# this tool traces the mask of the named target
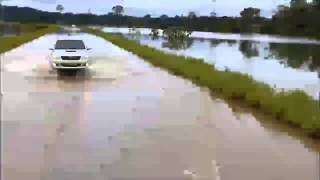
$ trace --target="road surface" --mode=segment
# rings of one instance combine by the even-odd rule
[[[3,94],[1,98],[2,156],[1,163],[3,180],[19,180],[23,179],[44,180],[55,180],[59,179],[78,180],[100,179],[109,180],[182,180],[192,179],[211,180],[299,180],[303,179],[318,180],[319,175],[318,156],[318,144],[287,135],[289,132],[268,123],[263,123],[249,112],[235,109],[222,100],[211,97],[206,89],[200,88],[187,81],[169,74],[146,63],[137,57],[95,36],[79,33],[70,36],[82,39],[93,49],[91,53],[93,61],[88,71],[80,71],[76,75],[60,74],[51,70],[48,61],[49,49],[57,39],[62,39],[68,35],[61,33],[48,35],[1,55],[1,84]]]

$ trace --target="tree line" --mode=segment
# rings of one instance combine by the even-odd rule
[[[3,16],[4,21],[11,21],[26,23],[53,23],[62,22],[65,24],[75,24],[84,25],[89,24],[100,25],[115,26],[138,27],[160,28],[163,29],[174,26],[175,27],[182,27],[189,30],[206,31],[237,32],[241,31],[239,26],[241,19],[240,17],[216,17],[214,11],[208,16],[197,16],[195,12],[191,12],[186,16],[180,16],[170,17],[164,14],[158,17],[153,17],[149,14],[147,14],[143,17],[136,17],[124,15],[124,9],[121,5],[114,6],[108,14],[102,15],[97,15],[89,13],[73,14],[75,13],[65,13],[62,5],[58,5],[56,9],[58,12],[46,12],[26,7],[4,6],[0,11],[4,11]],[[269,21],[267,19],[259,16],[251,20],[255,22]]]
[[[135,27],[159,28],[164,29],[171,27],[181,27],[187,30],[192,31],[228,32],[239,33],[252,33],[275,34],[299,36],[311,36],[320,38],[320,21],[317,20],[320,18],[320,0],[313,0],[312,2],[308,2],[305,0],[291,0],[290,5],[286,6],[282,5],[278,7],[276,13],[270,18],[261,17],[260,13],[260,9],[249,7],[244,9],[240,12],[239,17],[226,17],[228,16],[217,17],[215,12],[211,12],[208,16],[197,16],[195,12],[189,12],[189,14],[185,16],[181,15],[180,16],[170,17],[164,14],[158,17],[151,17],[151,15],[147,14],[143,17],[136,17],[124,15],[125,11],[123,6],[117,5],[111,8],[109,14],[101,15],[97,15],[90,13],[90,9],[87,13],[76,14],[70,13],[65,13],[63,5],[57,5],[56,12],[47,12],[25,7],[6,6],[0,9],[0,14],[4,14],[2,18],[6,21],[13,21],[25,23],[54,23],[61,22],[65,24],[74,24],[85,25],[89,24],[96,25]]]

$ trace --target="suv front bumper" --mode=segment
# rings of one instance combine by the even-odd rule
[[[86,60],[54,60],[50,62],[52,63],[51,64],[53,68],[58,69],[84,69],[88,67],[88,61]]]

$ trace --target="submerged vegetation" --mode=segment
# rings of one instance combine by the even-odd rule
[[[133,28],[129,28],[129,34],[139,36],[141,35],[141,31],[135,27],[131,27]]]
[[[150,33],[150,36],[153,38],[158,38],[160,33],[158,29],[154,28],[153,27]]]
[[[171,27],[173,28],[168,28],[163,30],[162,32],[163,36],[166,40],[162,45],[163,47],[167,47],[171,49],[177,49],[175,50],[181,49],[185,49],[189,48],[192,44],[193,40],[188,37],[191,35],[191,32],[186,30],[185,28],[175,27]],[[158,38],[160,33],[158,29],[153,28],[150,33],[150,36],[154,39]]]
[[[164,37],[169,39],[170,40],[184,40],[190,37],[190,36],[192,32],[184,29],[185,28],[175,27],[171,27],[163,30],[163,35]]]
[[[235,72],[225,71],[216,71],[213,66],[206,63],[201,59],[174,55],[165,53],[163,52],[127,39],[123,37],[90,29],[86,29],[86,31],[93,34],[101,37],[120,47],[132,52],[156,66],[158,66],[166,69],[173,74],[178,75],[191,80],[195,84],[208,87],[213,92],[221,94],[226,98],[239,100],[253,107],[261,110],[266,113],[271,115],[277,119],[288,123],[302,129],[313,137],[320,137],[320,110],[318,102],[314,100],[303,92],[301,91],[282,92],[278,93],[272,88],[265,84],[254,80],[250,76]]]
[[[15,48],[27,42],[40,37],[48,33],[53,32],[58,30],[58,27],[55,25],[34,24],[28,24],[30,25],[22,25],[22,29],[24,30],[22,34],[12,37],[0,37],[0,53],[2,53],[14,48]]]

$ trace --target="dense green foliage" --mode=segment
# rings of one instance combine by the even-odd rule
[[[297,91],[276,93],[274,90],[267,85],[256,81],[247,75],[234,72],[224,71],[224,72],[215,70],[212,65],[207,64],[203,60],[199,59],[168,54],[150,47],[142,45],[134,41],[132,41],[120,36],[102,32],[96,30],[88,29],[85,31],[101,37],[120,47],[132,52],[156,66],[158,66],[166,69],[173,74],[181,76],[191,80],[196,84],[207,87],[214,92],[222,94],[227,98],[240,100],[271,115],[279,120],[287,122],[304,130],[314,137],[320,137],[320,113],[319,104],[314,100],[301,91]]]
[[[320,14],[320,10],[316,0],[314,3],[309,3],[305,0],[292,0],[290,8],[282,5],[278,7],[277,13],[273,16],[272,21],[269,25],[264,26],[268,26],[266,32],[280,34],[284,35],[305,36],[320,38],[320,20],[319,22]]]
[[[42,36],[45,34],[59,30],[58,29],[58,27],[54,25],[45,25],[41,24],[43,25],[28,25],[24,27],[22,24],[24,30],[28,30],[26,32],[14,37],[0,37],[0,53],[2,53],[14,48],[15,48],[27,42]],[[30,31],[30,29],[34,30],[35,31]]]

